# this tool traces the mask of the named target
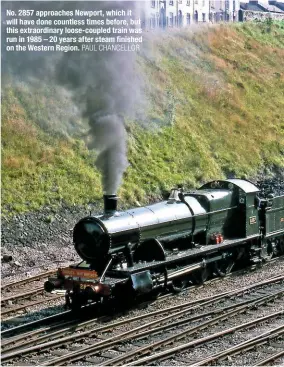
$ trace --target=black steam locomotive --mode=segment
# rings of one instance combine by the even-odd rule
[[[163,201],[152,205],[132,209],[122,212],[117,211],[117,195],[104,195],[105,213],[96,217],[90,216],[82,219],[74,226],[73,239],[75,248],[83,261],[77,265],[59,269],[56,277],[50,278],[45,284],[45,290],[50,292],[58,289],[66,290],[66,298],[68,306],[75,307],[91,302],[104,302],[110,299],[132,297],[164,288],[171,288],[175,291],[179,290],[188,282],[204,282],[211,273],[221,276],[227,275],[237,262],[246,263],[262,263],[275,255],[284,254],[284,196],[260,195],[260,189],[250,182],[239,178],[209,182],[196,191],[184,192],[180,189],[173,189],[167,201]]]

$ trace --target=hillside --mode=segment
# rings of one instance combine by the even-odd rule
[[[265,166],[267,172],[284,168],[284,121],[283,117],[284,103],[284,24],[236,24],[177,31],[153,35],[147,34],[144,48],[137,60],[138,66],[146,79],[146,92],[150,107],[147,112],[147,124],[127,121],[129,166],[124,176],[123,184],[118,193],[128,204],[144,203],[161,195],[163,191],[178,183],[190,188],[211,179],[229,176],[243,176],[251,178],[263,171]],[[62,202],[69,204],[86,204],[102,198],[101,174],[94,167],[95,153],[88,151],[82,138],[87,128],[73,104],[69,95],[54,85],[37,81],[28,85],[7,77],[2,82],[2,209],[4,215],[33,210],[45,206],[56,206]]]

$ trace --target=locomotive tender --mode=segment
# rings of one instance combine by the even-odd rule
[[[132,297],[158,289],[171,287],[175,291],[180,290],[188,281],[199,282],[205,281],[211,272],[223,277],[232,269],[236,262],[249,263],[260,263],[284,252],[284,195],[280,196],[268,195],[264,198],[259,195],[260,190],[251,182],[241,179],[229,179],[209,182],[196,191],[184,192],[180,189],[173,189],[168,200],[151,205],[132,209],[117,213],[117,195],[104,195],[105,213],[99,217],[89,216],[80,220],[74,227],[73,238],[75,249],[83,261],[78,264],[59,269],[56,277],[51,277],[45,284],[45,291],[66,290],[67,305],[75,308],[91,301],[104,302],[110,299],[117,298],[122,300],[126,297]]]

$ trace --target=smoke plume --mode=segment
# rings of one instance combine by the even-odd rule
[[[128,163],[127,158],[126,133],[123,122],[121,117],[114,115],[97,116],[94,114],[91,119],[91,134],[92,140],[89,144],[89,148],[95,148],[99,153],[96,162],[97,167],[103,172],[103,186],[106,190],[106,194],[115,194],[118,187],[121,181],[123,173],[127,167]]]

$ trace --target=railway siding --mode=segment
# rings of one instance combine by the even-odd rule
[[[264,305],[271,301],[273,306],[279,297],[283,297],[283,275],[270,281],[270,285],[263,281],[256,287],[252,286],[233,292],[221,295],[219,294],[213,298],[197,302],[189,302],[179,305],[180,311],[176,313],[176,307],[171,310],[166,309],[142,315],[133,319],[127,318],[120,322],[98,327],[65,337],[31,347],[22,346],[10,353],[6,350],[2,356],[2,362],[15,363],[22,362],[34,364],[51,365],[74,362],[83,358],[84,362],[90,363],[85,358],[97,359],[104,364],[119,363],[118,357],[124,362],[129,360],[129,356],[124,360],[124,354],[121,355],[123,348],[131,348],[132,357],[135,356],[135,351],[141,353],[141,349],[145,351],[149,348],[148,344],[156,343],[159,348],[170,343],[183,342],[183,339],[193,336],[196,340],[196,334],[216,323],[217,329],[231,314],[237,318],[246,313],[248,309],[254,313],[253,309],[258,308],[265,311],[267,319],[278,317],[282,312],[277,304],[278,311],[269,316],[269,307]],[[142,317],[147,318],[147,323],[141,325]],[[112,352],[107,355],[105,351],[111,348]],[[235,323],[241,323],[236,318]],[[164,317],[159,316],[163,311]],[[89,326],[93,325],[90,320]],[[247,316],[251,319],[252,315]]]

